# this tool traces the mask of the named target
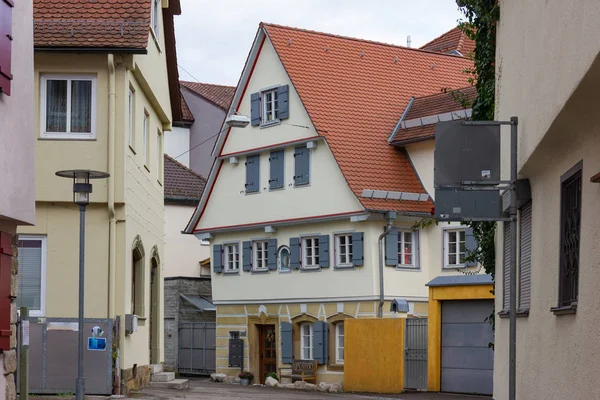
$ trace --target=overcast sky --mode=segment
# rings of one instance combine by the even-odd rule
[[[454,0],[181,0],[182,15],[175,17],[177,52],[180,79],[184,80],[236,86],[260,22],[267,22],[406,46],[408,34],[412,39],[412,47],[418,47],[454,27],[461,16]],[[181,69],[188,71],[192,76]]]

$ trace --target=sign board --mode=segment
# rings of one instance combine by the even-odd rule
[[[496,220],[502,217],[502,198],[499,190],[488,190],[480,191],[449,189],[435,189],[435,219],[439,221],[461,221],[473,219],[486,220]]]
[[[463,125],[461,121],[438,122],[435,129],[434,178],[434,187],[460,186],[464,182],[470,182],[483,185],[497,185],[500,181],[500,125]]]
[[[105,338],[93,337],[88,337],[88,344],[87,349],[91,351],[105,351],[106,349],[106,340]]]

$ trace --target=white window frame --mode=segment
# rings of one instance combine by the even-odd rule
[[[261,120],[261,126],[266,126],[274,124],[280,123],[278,104],[277,97],[278,99],[278,87],[263,89],[260,94]],[[267,109],[267,105],[266,98],[267,94],[271,94],[271,101],[272,105],[270,114],[272,115],[273,119],[269,121],[267,119],[268,114]]]
[[[67,139],[92,140],[96,139],[97,99],[97,78],[95,75],[75,74],[41,74],[40,91],[40,138],[55,139]],[[92,81],[91,100],[91,115],[90,124],[91,132],[87,133],[78,132],[74,133],[70,133],[71,125],[71,85],[72,81]],[[46,132],[47,118],[47,80],[67,80],[67,99],[66,132]]]
[[[352,233],[344,233],[342,234],[335,234],[335,259],[336,263],[335,268],[353,267],[352,256],[353,256],[352,239]],[[345,245],[342,246],[341,241],[342,236],[346,241]],[[346,254],[346,259],[343,263],[342,256],[343,254]]]
[[[135,126],[135,90],[130,86],[128,93],[128,101],[129,115],[128,128],[129,132],[128,133],[129,147],[134,151],[135,141],[135,130],[134,132]]]
[[[18,240],[37,240],[41,241],[41,263],[40,280],[41,278],[40,287],[40,310],[29,310],[29,316],[37,317],[41,317],[45,316],[46,306],[46,285],[47,263],[47,236],[43,235],[30,235],[20,234],[18,236]]]
[[[313,360],[314,335],[313,330],[313,324],[309,322],[300,324],[300,343],[301,355],[300,360]],[[305,346],[305,342],[304,340],[306,336],[305,331],[305,327],[308,327],[309,331],[309,346],[307,347]],[[305,358],[305,350],[308,350],[309,358]]]
[[[268,271],[268,240],[258,240],[252,242],[252,271]]]
[[[158,43],[160,42],[159,38],[160,28],[160,16],[161,4],[161,0],[152,0],[151,25],[151,30],[156,41]]]
[[[148,132],[150,123],[149,120],[149,115],[147,111],[145,109],[144,113],[143,124],[143,157],[144,165],[149,171],[149,159],[148,161],[149,153],[148,149],[149,147]]]
[[[302,253],[302,269],[312,270],[320,268],[319,261],[319,236],[312,236],[310,237],[302,237],[301,247]],[[308,257],[308,250],[309,246],[312,250],[312,255]],[[309,257],[311,262],[309,264]]]
[[[460,232],[465,232],[466,237],[466,227],[458,227],[456,228],[444,229],[443,234],[443,257],[444,263],[443,265],[444,269],[450,269],[463,268],[466,266],[465,262],[453,264],[449,264],[449,243],[450,245],[449,239],[450,233],[457,233],[457,253],[456,253],[458,257],[457,261],[460,261]],[[465,242],[465,258],[466,256],[466,240]]]
[[[226,243],[223,245],[224,249],[224,273],[235,273],[239,272],[240,260],[239,243]],[[233,255],[233,260],[231,263],[228,256]]]
[[[340,348],[341,348],[343,353],[344,350],[345,340],[343,345],[340,347],[340,337],[341,336],[344,337],[345,335],[344,323],[343,321],[338,323],[335,326],[335,356],[336,364],[344,364],[344,355],[340,360],[339,356],[339,352]],[[340,335],[340,329],[342,331]]]
[[[398,230],[398,268],[417,269],[418,267],[416,260],[416,251],[417,253],[416,244],[416,232],[411,230]],[[404,255],[405,234],[407,233],[411,234],[411,264],[407,264],[403,263],[404,258],[405,254]]]

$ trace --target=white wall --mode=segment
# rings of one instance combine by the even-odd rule
[[[164,153],[174,158],[180,156],[176,160],[189,168],[190,157],[189,153],[190,145],[190,128],[174,127],[172,131],[168,131],[164,133]]]
[[[434,186],[434,158],[435,140],[429,140],[427,141],[410,144],[405,147],[412,163],[425,189],[433,199],[435,195]]]
[[[164,277],[171,277],[179,276],[188,277],[196,277],[200,276],[200,261],[207,259],[210,255],[210,246],[203,246],[199,240],[193,235],[182,234],[181,232],[191,217],[194,210],[193,206],[165,204],[165,246]],[[206,274],[208,271],[202,271]]]

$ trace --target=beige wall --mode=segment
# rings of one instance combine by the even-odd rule
[[[13,79],[11,83],[11,95],[0,94],[0,121],[2,144],[0,150],[0,219],[7,218],[22,224],[30,224],[35,222],[35,211],[34,162],[33,140],[34,122],[32,118],[34,106],[33,61],[33,21],[32,17],[33,9],[32,2],[28,1],[16,4],[13,10],[12,32],[14,39],[12,43],[12,59],[11,64]]]
[[[201,275],[200,262],[210,257],[210,246],[205,246],[192,235],[182,234],[182,229],[188,222],[194,210],[193,206],[167,204],[165,207],[165,259],[164,263],[165,277],[183,276],[188,277],[197,277]]]

